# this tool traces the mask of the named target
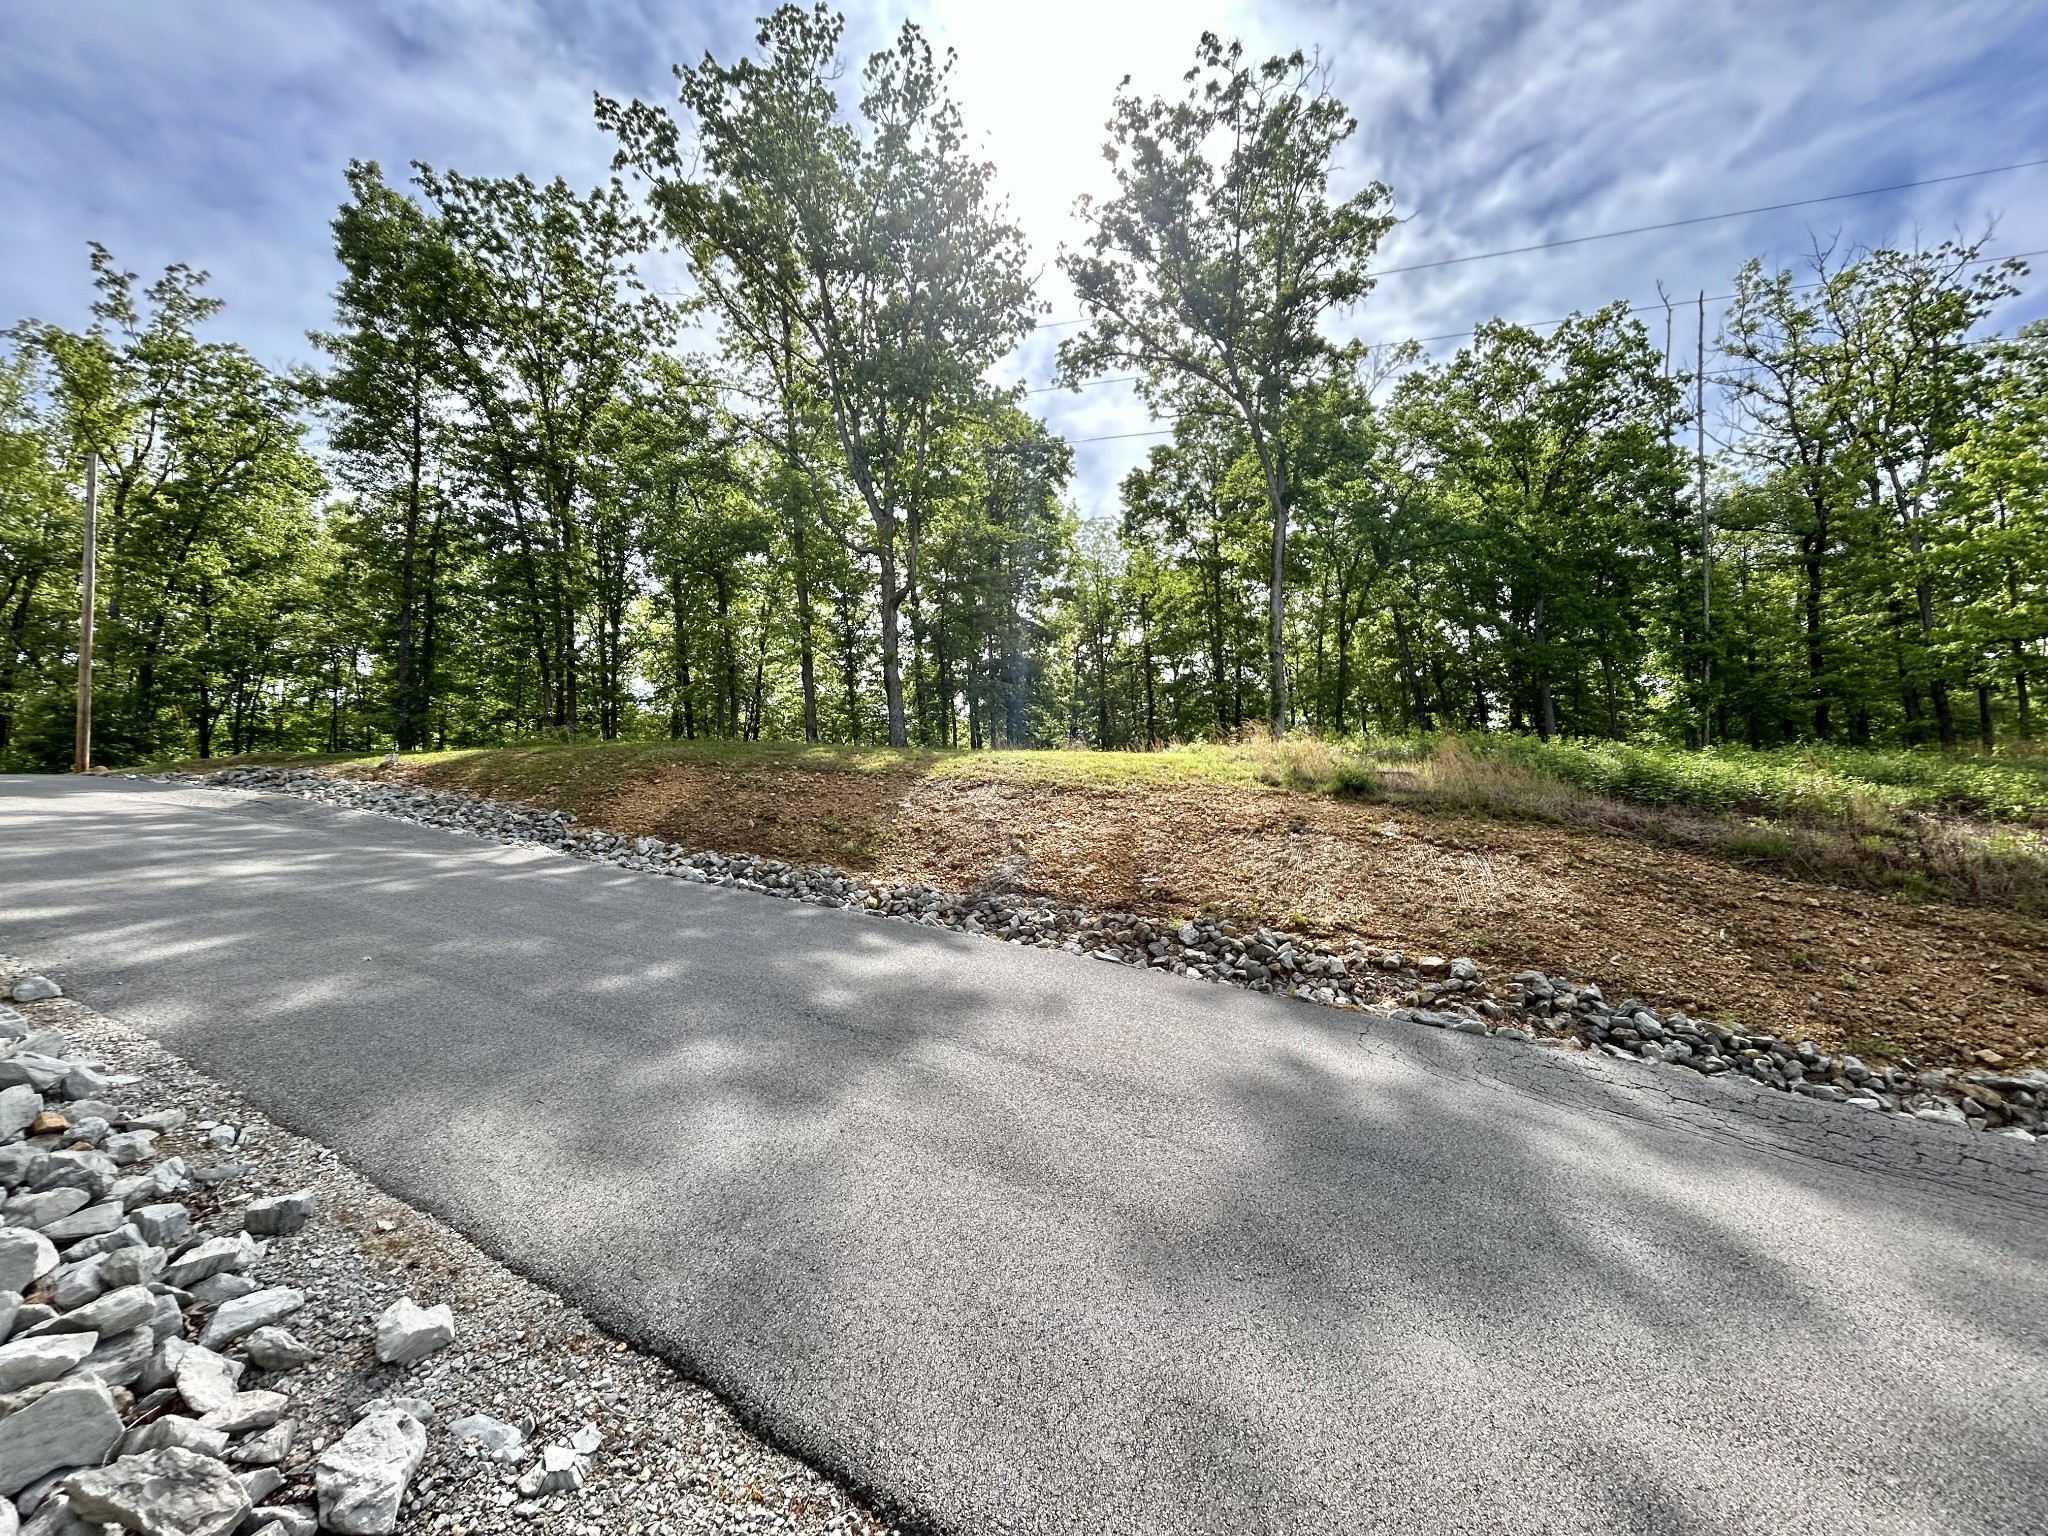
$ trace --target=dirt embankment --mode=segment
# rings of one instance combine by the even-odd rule
[[[955,892],[991,881],[1106,908],[1169,917],[1208,911],[1366,940],[1376,947],[1470,954],[1493,967],[1540,967],[1647,999],[1880,1058],[2008,1067],[2048,1063],[2048,920],[1815,886],[1627,836],[1252,787],[1075,788],[900,771],[664,764],[656,771],[544,783],[494,774],[487,757],[455,765],[405,765],[390,774],[573,810],[582,821],[627,834],[919,879]]]

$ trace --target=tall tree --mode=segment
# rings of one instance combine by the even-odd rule
[[[583,638],[594,573],[593,520],[613,413],[633,389],[653,346],[671,327],[668,305],[640,282],[633,265],[651,233],[617,183],[580,195],[559,179],[542,187],[524,177],[482,180],[420,167],[417,178],[454,257],[443,312],[451,382],[465,409],[465,441],[472,472],[489,494],[506,547],[504,588],[520,604],[536,673],[540,725],[574,734],[582,719]]]
[[[1331,367],[1339,352],[1323,328],[1326,315],[1357,302],[1371,287],[1366,264],[1393,221],[1390,190],[1375,181],[1339,203],[1329,200],[1332,159],[1357,124],[1328,88],[1326,69],[1300,52],[1249,65],[1239,44],[1203,34],[1182,100],[1144,99],[1119,89],[1105,147],[1118,192],[1103,204],[1083,197],[1076,210],[1092,230],[1084,249],[1060,256],[1090,324],[1060,348],[1062,378],[1075,385],[1095,373],[1136,369],[1148,402],[1185,411],[1224,410],[1242,421],[1263,478],[1272,538],[1268,598],[1268,688],[1272,728],[1287,729],[1286,550],[1296,479],[1287,440],[1287,418],[1296,401]]]
[[[2048,635],[2048,322],[2035,321],[2016,337],[1989,349],[1982,410],[1972,414],[1947,470],[1948,492],[1970,533],[1954,562],[1953,583],[1966,597],[1960,621],[1976,654],[1982,701],[1998,677],[2012,688],[2015,733],[2024,740],[2034,736],[2033,693]]]
[[[435,663],[448,589],[445,558],[457,516],[449,460],[454,431],[449,331],[456,260],[442,230],[414,201],[387,185],[375,163],[353,162],[347,171],[351,197],[333,222],[334,249],[345,274],[335,294],[336,328],[313,338],[336,362],[322,390],[333,420],[329,442],[345,481],[358,495],[381,536],[361,542],[361,557],[392,584],[388,644],[393,664],[391,711],[398,750],[411,751],[424,741],[439,682]]]
[[[111,761],[132,761],[187,742],[211,756],[218,723],[236,690],[249,690],[277,659],[291,612],[302,599],[293,571],[321,537],[313,508],[324,483],[317,464],[303,448],[302,383],[267,370],[242,347],[199,338],[195,329],[221,306],[203,291],[207,275],[176,264],[138,295],[136,275],[122,271],[104,248],[93,246],[94,322],[84,333],[37,325],[23,332],[51,366],[56,417],[72,459],[94,450],[103,462],[100,545],[105,602],[98,653],[103,660],[94,733]]]
[[[1607,734],[1618,734],[1617,670],[1633,677],[1637,658],[1630,616],[1642,597],[1649,521],[1657,507],[1669,505],[1678,469],[1661,428],[1677,396],[1642,328],[1617,305],[1591,316],[1573,316],[1548,337],[1499,321],[1484,325],[1448,365],[1411,375],[1396,392],[1392,424],[1419,446],[1447,515],[1462,525],[1463,585],[1483,607],[1472,628],[1499,635],[1515,700],[1546,741],[1558,731],[1558,685],[1599,671]]]
[[[834,93],[844,19],[826,9],[783,5],[763,21],[756,40],[763,57],[679,69],[681,102],[697,126],[693,156],[685,158],[679,124],[666,110],[600,100],[599,119],[620,138],[619,162],[646,175],[669,233],[694,253],[716,289],[762,309],[757,329],[792,321],[801,332],[804,387],[829,406],[846,472],[874,525],[885,702],[891,744],[908,744],[900,639],[902,605],[912,596],[934,435],[981,396],[980,375],[1024,333],[1032,308],[1022,240],[994,200],[992,167],[967,155],[965,126],[949,88],[950,57],[941,65],[918,28],[906,23],[895,45],[866,61],[856,123]]]
[[[39,398],[41,366],[30,337],[0,361],[0,763],[12,760],[21,710],[58,692],[46,673],[63,654],[76,622],[72,576],[81,554],[82,520],[70,486],[63,441]]]

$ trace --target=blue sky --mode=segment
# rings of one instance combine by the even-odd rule
[[[1197,0],[922,1],[847,5],[852,47],[865,52],[911,18],[959,51],[959,92],[1041,265],[1048,321],[1077,313],[1053,265],[1075,193],[1101,189],[1100,126],[1122,75],[1147,91],[1173,91],[1203,28],[1243,37],[1254,52],[1319,49],[1360,123],[1338,189],[1375,176],[1390,183],[1405,221],[1383,248],[1389,266],[2048,157],[2048,14],[2028,3],[1596,3],[1580,0],[1445,4]],[[98,238],[144,275],[174,260],[208,269],[228,307],[216,327],[273,363],[305,359],[335,280],[326,232],[350,157],[592,182],[604,176],[610,147],[591,122],[591,93],[669,98],[671,63],[744,47],[758,6],[615,0],[77,0],[65,5],[22,2],[0,10],[0,325],[23,316],[80,324],[89,298],[84,242]],[[1797,263],[1817,238],[1864,244],[1977,233],[1995,217],[2000,251],[2048,250],[2048,166],[2034,170],[1504,259],[1388,276],[1343,328],[1373,341],[1461,330],[1493,314],[1531,321],[1658,292],[1722,294],[1744,258]],[[1125,386],[1030,398],[1071,439],[1104,438],[1153,426]],[[1087,514],[1111,509],[1116,478],[1145,452],[1146,438],[1081,443],[1076,498]],[[1044,383],[1060,329],[1044,329],[1018,352],[1011,376]],[[2046,280],[1999,318],[2006,326],[2048,312]]]

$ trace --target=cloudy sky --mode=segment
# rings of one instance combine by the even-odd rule
[[[1052,260],[1073,233],[1071,199],[1101,185],[1100,128],[1120,77],[1149,92],[1173,91],[1204,28],[1243,38],[1254,52],[1319,49],[1360,125],[1338,183],[1344,193],[1374,176],[1391,184],[1404,221],[1382,251],[1389,267],[2048,158],[2048,32],[2038,0],[1849,0],[1599,3],[1595,0],[1491,0],[1420,7],[1407,0],[1027,0],[848,4],[851,49],[875,48],[910,18],[959,51],[958,90],[1039,260],[1048,323],[1077,313]],[[592,92],[669,99],[671,63],[747,47],[758,4],[570,0],[72,0],[0,9],[0,326],[22,316],[81,324],[89,297],[84,244],[98,238],[143,274],[174,260],[208,269],[229,308],[216,326],[274,363],[307,358],[336,276],[326,232],[350,157],[593,182],[605,175],[610,146],[591,124]],[[1818,238],[1865,244],[1979,233],[1995,219],[2000,252],[2048,251],[2048,166],[1546,251],[1387,275],[1345,328],[1372,341],[1461,331],[1493,314],[1537,322],[1619,298],[1726,293],[1731,273],[1750,255],[1795,264]],[[1083,512],[1108,510],[1118,475],[1145,452],[1149,422],[1124,385],[1030,398],[1078,447]],[[1017,353],[1012,376],[1044,384],[1061,329],[1050,323]],[[1998,317],[2003,327],[2048,312],[2046,280]]]

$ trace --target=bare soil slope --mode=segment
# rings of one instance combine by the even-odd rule
[[[2048,1063],[2048,920],[1806,884],[1716,857],[1613,833],[1251,786],[1062,786],[958,770],[935,775],[915,763],[850,767],[498,752],[374,771],[444,788],[459,787],[574,811],[585,824],[702,847],[878,872],[960,892],[988,882],[1134,913],[1175,918],[1203,910],[1366,940],[1378,948],[1470,954],[1496,968],[1538,967],[1627,993],[1885,1059],[1909,1056],[1925,1064],[2018,1066]]]

